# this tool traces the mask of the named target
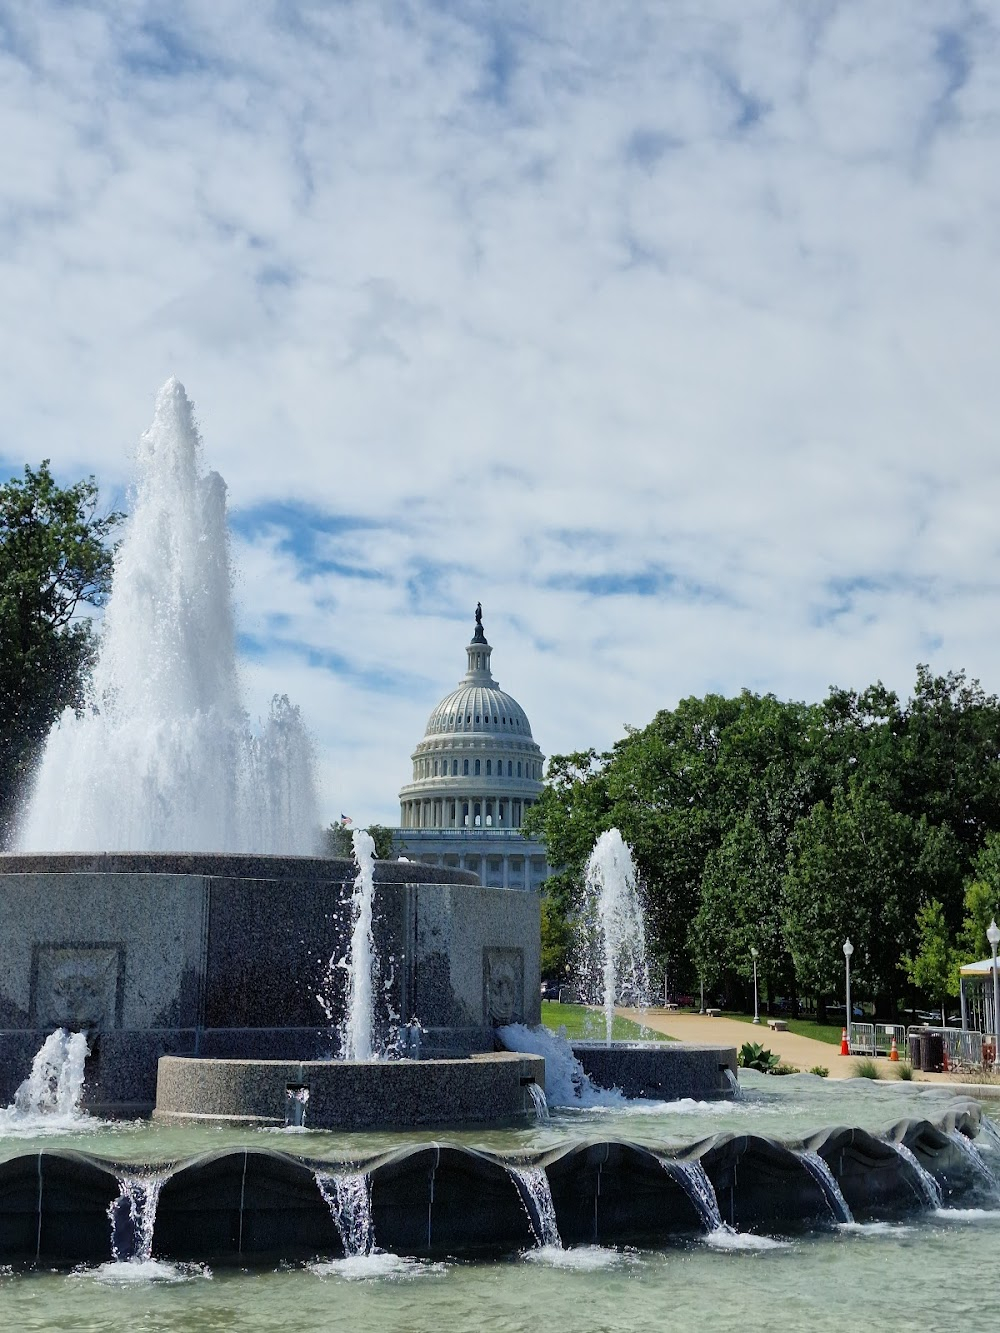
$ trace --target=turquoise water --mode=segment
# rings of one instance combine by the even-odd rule
[[[0,1330],[169,1330],[184,1333],[385,1329],[461,1333],[467,1330],[593,1330],[780,1329],[841,1330],[876,1322],[881,1330],[984,1329],[1000,1317],[996,1262],[1000,1251],[1000,1194],[994,1206],[917,1215],[905,1223],[831,1228],[808,1237],[735,1238],[682,1243],[662,1252],[601,1250],[537,1251],[498,1264],[425,1263],[386,1256],[296,1266],[269,1273],[127,1264],[66,1273],[0,1273]],[[750,1076],[746,1099],[739,1103],[685,1104],[556,1115],[551,1124],[518,1130],[437,1134],[440,1139],[508,1151],[544,1148],[568,1138],[611,1137],[675,1145],[726,1129],[793,1140],[825,1125],[851,1124],[877,1131],[904,1117],[935,1118],[956,1094],[931,1087],[827,1082],[807,1076],[777,1080]],[[236,1143],[277,1146],[315,1158],[361,1157],[420,1136],[297,1134],[85,1124],[41,1136],[0,1122],[0,1153],[5,1156],[44,1147],[72,1146],[120,1160],[169,1160]],[[997,1153],[984,1145],[984,1156],[1000,1171]]]

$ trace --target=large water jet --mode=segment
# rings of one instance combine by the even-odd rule
[[[132,507],[114,563],[113,583],[85,711],[64,713],[50,734],[16,839],[19,851],[181,851],[307,853],[314,851],[319,828],[311,746],[296,707],[276,696],[262,731],[252,732],[241,698],[237,670],[224,482],[218,473],[206,471],[192,407],[181,384],[173,378],[158,393],[153,423],[140,439]]]

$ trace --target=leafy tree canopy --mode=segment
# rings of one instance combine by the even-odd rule
[[[0,840],[7,834],[15,805],[29,771],[52,724],[65,707],[83,707],[85,679],[95,651],[94,623],[84,609],[102,607],[110,591],[113,555],[111,540],[121,513],[100,514],[98,488],[93,476],[66,488],[55,483],[47,459],[36,469],[26,466],[23,475],[0,486],[0,714]]]

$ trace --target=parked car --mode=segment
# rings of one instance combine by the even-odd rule
[[[557,1001],[559,997],[560,983],[556,981],[547,981],[543,980],[541,984],[541,999],[545,1001]]]

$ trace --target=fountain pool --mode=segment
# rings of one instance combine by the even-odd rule
[[[479,1262],[369,1252],[256,1266],[251,1273],[229,1265],[166,1261],[156,1253],[135,1262],[82,1265],[67,1273],[0,1270],[0,1308],[8,1326],[43,1331],[69,1327],[116,1328],[134,1324],[193,1333],[221,1328],[248,1330],[320,1329],[367,1321],[398,1330],[562,1327],[571,1320],[574,1330],[688,1329],[709,1322],[719,1329],[848,1329],[877,1309],[880,1325],[889,1330],[986,1326],[999,1309],[986,1280],[1000,1239],[1000,1197],[985,1180],[959,1207],[933,1209],[916,1201],[898,1216],[841,1225],[830,1219],[816,1228],[684,1235],[659,1248],[581,1244],[539,1246],[529,1237],[520,1252]],[[954,1094],[927,1085],[831,1084],[807,1075],[776,1080],[749,1074],[743,1098],[736,1102],[640,1104],[569,1111],[553,1108],[550,1121],[509,1130],[471,1130],[447,1135],[450,1144],[497,1154],[552,1153],[583,1142],[622,1140],[675,1150],[715,1134],[760,1134],[800,1144],[821,1126],[839,1123],[883,1133],[902,1119],[940,1119]],[[48,1134],[34,1117],[10,1115],[0,1127],[0,1161],[52,1148],[71,1148],[131,1166],[231,1148],[278,1149],[316,1161],[327,1182],[337,1174],[333,1164],[432,1142],[430,1134],[363,1134],[162,1126],[147,1121],[108,1123],[83,1117]],[[363,1193],[355,1177],[341,1175],[342,1187],[327,1186],[346,1228],[367,1236]],[[1000,1154],[983,1133],[977,1140],[986,1168],[1000,1173]]]

